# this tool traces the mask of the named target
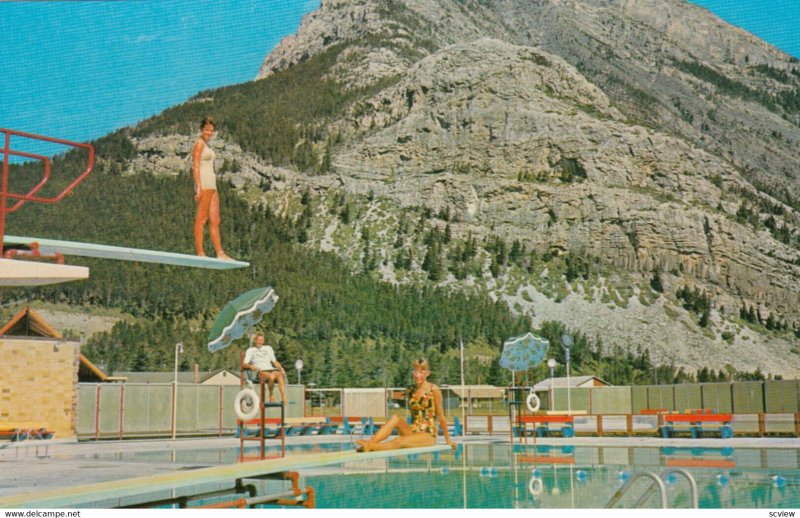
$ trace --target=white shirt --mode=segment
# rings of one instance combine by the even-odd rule
[[[264,345],[259,348],[254,346],[249,348],[246,352],[243,363],[252,365],[264,371],[278,370],[272,363],[277,361],[272,347],[268,345]]]

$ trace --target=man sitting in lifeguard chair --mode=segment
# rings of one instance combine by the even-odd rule
[[[277,381],[282,405],[286,405],[285,381],[286,375],[285,371],[276,358],[272,347],[268,345],[264,345],[265,340],[263,334],[256,334],[251,340],[251,346],[246,352],[243,361],[242,368],[254,373],[255,379],[259,381],[263,380],[267,382],[269,393],[269,402],[275,402],[275,397],[273,392],[275,381]]]

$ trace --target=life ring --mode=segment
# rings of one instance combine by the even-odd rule
[[[246,388],[237,393],[234,402],[234,409],[237,416],[240,420],[249,420],[254,418],[258,414],[260,401],[258,395],[254,389]]]
[[[532,412],[537,412],[540,407],[540,400],[538,396],[532,391],[527,397],[526,402],[527,408]]]
[[[535,476],[530,479],[528,486],[529,492],[533,498],[538,500],[542,493],[543,489],[543,483],[541,479]]]

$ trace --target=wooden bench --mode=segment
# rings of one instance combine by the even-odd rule
[[[525,415],[519,417],[519,422],[522,426],[521,433],[527,433],[527,425],[532,424],[535,432],[538,437],[546,437],[553,433],[560,432],[564,438],[575,436],[574,423],[574,416],[570,415]],[[549,425],[558,423],[561,424],[560,428],[551,429]]]
[[[667,438],[674,437],[677,432],[688,431],[692,438],[702,438],[704,434],[713,433],[719,433],[721,438],[733,438],[733,430],[731,425],[732,419],[732,414],[728,413],[710,413],[705,411],[701,413],[690,413],[668,414],[664,415],[664,423],[661,428],[662,437]]]

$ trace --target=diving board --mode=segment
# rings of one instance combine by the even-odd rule
[[[5,235],[3,239],[4,245],[23,245],[28,246],[32,243],[38,243],[40,252],[47,254],[59,253],[68,255],[152,263],[212,269],[230,269],[241,268],[249,266],[248,262],[233,260],[223,260],[215,258],[192,255],[115,246],[36,238]]]
[[[52,284],[87,279],[89,275],[89,269],[85,267],[33,261],[25,261],[0,258],[0,286],[34,286]]]
[[[189,488],[209,484],[232,483],[240,479],[256,478],[261,476],[348,462],[439,452],[452,449],[446,445],[438,445],[429,447],[367,452],[358,452],[354,450],[296,455],[282,458],[209,467],[186,471],[176,471],[155,475],[118,480],[85,485],[43,490],[0,498],[0,508],[63,508],[86,507],[92,504],[125,498],[142,497],[141,503],[147,503],[147,495],[152,493]],[[126,501],[125,505],[133,505]]]

